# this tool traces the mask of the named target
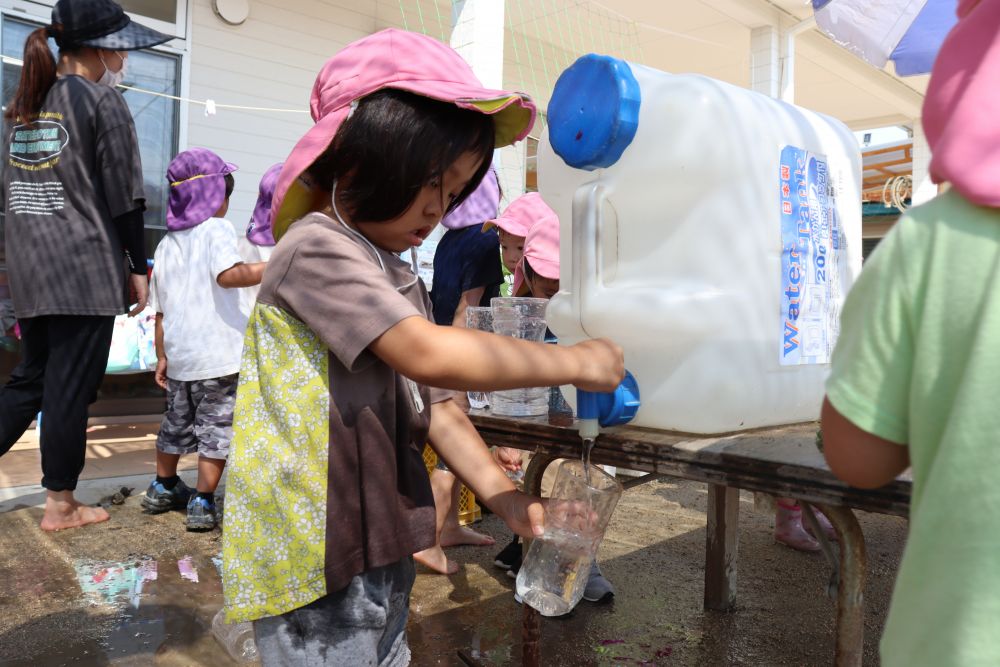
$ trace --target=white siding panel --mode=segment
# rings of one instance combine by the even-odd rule
[[[228,26],[213,13],[210,0],[191,0],[192,19],[189,97],[196,100],[213,99],[216,103],[263,107],[308,110],[309,98],[315,77],[323,63],[343,46],[376,30],[376,0],[250,0],[250,18],[241,26]],[[313,124],[308,113],[252,112],[220,108],[215,116],[205,117],[202,106],[190,106],[187,147],[204,146],[240,166],[228,217],[240,231],[249,219],[256,198],[259,179],[270,165],[284,159],[300,136]]]

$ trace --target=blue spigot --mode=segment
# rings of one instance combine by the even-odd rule
[[[641,404],[639,388],[634,376],[626,370],[624,379],[612,393],[593,392],[577,389],[577,416],[580,421],[580,433],[582,437],[596,438],[600,427],[607,427],[629,423],[635,416]]]

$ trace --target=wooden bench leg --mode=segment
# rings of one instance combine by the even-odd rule
[[[713,484],[708,484],[708,504],[705,571],[704,609],[728,611],[735,607],[737,572],[739,501],[739,489]]]
[[[523,603],[522,646],[522,667],[540,667],[540,615],[533,607]],[[524,491],[529,494],[540,495],[543,476],[549,464],[556,460],[554,457],[538,454],[534,454],[525,472],[524,481]],[[527,553],[531,540],[523,539],[523,553]]]
[[[829,519],[838,534],[840,557],[840,575],[837,596],[837,608],[835,662],[836,667],[858,667],[862,666],[864,637],[864,602],[863,595],[866,572],[866,552],[863,534],[854,514],[849,508],[817,505]]]

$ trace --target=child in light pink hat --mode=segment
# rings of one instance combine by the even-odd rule
[[[949,182],[952,188],[928,202],[907,210],[872,255],[846,299],[822,412],[823,452],[832,472],[849,485],[872,489],[891,483],[909,467],[913,476],[907,539],[880,645],[880,663],[887,667],[1000,665],[1000,570],[997,566],[1000,549],[1000,449],[996,441],[1000,426],[996,387],[1000,373],[1000,63],[1000,0],[963,0],[958,3],[958,22],[943,42],[934,65],[923,106],[923,125],[933,158],[929,169],[934,182]]]
[[[252,621],[263,665],[407,665],[410,658],[405,631],[414,570],[412,554],[435,544],[435,507],[421,451],[427,442],[476,496],[521,535],[542,535],[544,510],[538,498],[519,493],[495,461],[465,413],[452,401],[453,391],[575,384],[597,391],[611,391],[625,374],[621,349],[606,340],[560,348],[432,322],[427,288],[399,254],[420,245],[448,212],[462,203],[481,183],[495,148],[525,138],[534,119],[535,106],[525,95],[483,88],[458,53],[430,37],[389,29],[350,44],[325,64],[313,88],[311,107],[315,123],[284,162],[272,206],[272,230],[278,242],[266,268],[245,341],[227,493],[223,557],[224,595],[228,621]]]
[[[513,296],[513,278],[515,270],[523,255],[525,239],[531,226],[545,215],[551,211],[538,193],[528,193],[518,198],[508,206],[501,215],[484,226],[484,231],[496,226],[499,232],[502,264],[505,282],[501,287],[501,296]]]

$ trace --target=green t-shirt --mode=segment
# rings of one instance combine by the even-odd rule
[[[908,212],[874,252],[847,299],[826,392],[833,406],[855,425],[882,438],[908,446],[914,481],[908,541],[902,560],[881,645],[883,666],[1000,666],[1000,443],[1000,399],[996,393],[1000,382],[1000,210],[976,207],[952,191]]]
[[[500,287],[500,296],[504,297],[508,297],[512,296],[514,274],[508,270],[501,260],[501,265],[503,276],[503,282]]]

